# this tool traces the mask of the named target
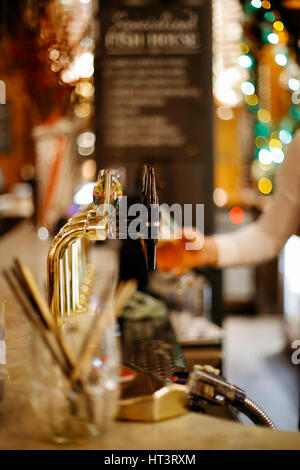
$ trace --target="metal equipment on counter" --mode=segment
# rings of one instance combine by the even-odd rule
[[[89,241],[102,241],[112,236],[112,238],[126,237],[130,218],[121,221],[119,217],[119,203],[122,196],[122,188],[116,176],[116,170],[100,170],[97,183],[94,190],[94,205],[88,207],[69,219],[66,225],[64,225],[53,241],[48,254],[48,298],[51,311],[59,324],[64,316],[85,311],[93,278],[95,274],[95,269],[88,262]],[[145,165],[143,174],[142,195],[142,204],[146,205],[147,215],[143,230],[146,248],[145,252],[148,268],[152,270],[155,266],[155,254],[159,231],[159,210],[154,171],[152,167]],[[114,208],[113,215],[110,208]]]

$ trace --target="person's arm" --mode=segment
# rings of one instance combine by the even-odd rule
[[[203,249],[190,251],[185,250],[185,239],[164,245],[158,251],[157,265],[160,269],[168,271],[176,268],[182,271],[187,268],[191,268],[203,265],[225,267],[227,266],[256,263],[273,258],[277,255],[289,237],[296,232],[300,224],[300,130],[295,136],[287,152],[285,160],[277,179],[277,189],[267,210],[260,216],[258,220],[234,232],[204,238]]]

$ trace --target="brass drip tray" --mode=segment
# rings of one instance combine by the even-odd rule
[[[123,420],[138,421],[158,421],[178,416],[184,414],[189,410],[186,407],[186,387],[183,385],[171,384],[173,383],[166,384],[164,380],[148,372],[147,373],[133,367],[135,374],[134,379],[127,383],[122,383],[121,396],[118,418]]]

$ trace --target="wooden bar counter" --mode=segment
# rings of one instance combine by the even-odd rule
[[[28,396],[28,365],[30,328],[12,294],[8,289],[2,275],[0,285],[0,301],[7,299],[6,328],[7,366],[7,376],[4,397],[0,403],[0,449],[100,449],[111,450],[124,449],[128,450],[147,449],[272,449],[300,449],[300,433],[295,432],[275,431],[255,426],[249,426],[197,413],[190,412],[183,416],[156,423],[139,423],[115,421],[107,432],[101,437],[76,445],[61,445],[53,443],[44,435],[31,408]],[[49,244],[38,239],[34,228],[27,222],[19,225],[0,239],[0,260],[2,268],[10,266],[14,257],[17,257],[31,268],[42,288],[46,273],[46,257]],[[116,253],[106,248],[100,256],[109,257],[104,259],[103,266],[112,266],[116,261]]]

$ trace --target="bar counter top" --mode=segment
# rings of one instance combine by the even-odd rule
[[[73,445],[63,445],[52,443],[43,433],[31,408],[28,396],[28,363],[30,327],[1,275],[0,286],[0,303],[7,298],[6,329],[7,365],[8,377],[6,381],[4,398],[0,403],[0,449],[49,449],[103,449],[107,450],[170,449],[294,449],[300,449],[300,433],[268,430],[262,427],[249,426],[197,413],[190,412],[183,416],[156,423],[139,423],[115,421],[104,435],[81,444]],[[0,239],[0,258],[2,267],[10,266],[14,257],[18,257],[21,261],[29,266],[42,287],[46,277],[46,259],[49,243],[38,239],[35,229],[28,221],[20,224]],[[103,266],[111,268],[117,261],[116,252],[106,247],[103,251]]]

